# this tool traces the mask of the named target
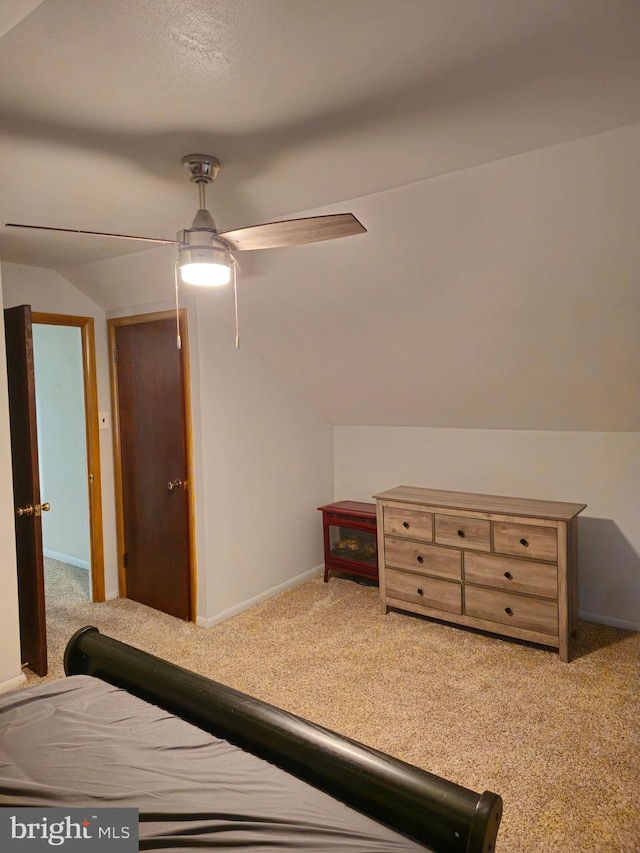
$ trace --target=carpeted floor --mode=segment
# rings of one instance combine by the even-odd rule
[[[45,596],[47,612],[47,619],[53,622],[54,631],[57,618],[66,619],[69,606],[90,601],[90,576],[88,571],[48,557],[44,557]]]
[[[50,668],[48,679],[62,677],[61,659],[66,641],[77,628],[90,623],[103,632],[244,691],[480,792],[489,789],[501,794],[506,804],[497,849],[506,853],[638,853],[640,849],[640,634],[581,622],[579,636],[572,644],[572,663],[563,665],[554,652],[396,613],[380,614],[377,589],[345,579],[312,579],[213,628],[203,629],[124,599],[93,605],[81,594],[82,576],[71,566],[69,579],[55,582],[68,591],[58,596],[52,583],[47,589]],[[41,680],[29,674],[30,685]]]

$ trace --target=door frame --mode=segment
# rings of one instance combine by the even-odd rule
[[[81,337],[87,465],[88,471],[88,485],[90,555],[91,597],[93,602],[105,602],[105,594],[103,524],[98,405],[95,348],[94,318],[82,316],[56,314],[32,311],[32,324],[75,327],[80,329]]]
[[[118,550],[118,580],[120,597],[126,598],[126,575],[122,557],[125,551],[123,489],[118,382],[115,353],[116,349],[116,331],[118,327],[147,323],[177,317],[174,310],[161,311],[107,319],[108,334],[113,432],[114,476],[117,544]],[[193,481],[193,436],[191,410],[191,391],[187,309],[181,307],[178,312],[181,343],[183,396],[186,445],[185,449],[187,472],[189,559],[189,574],[191,621],[196,621],[197,577],[196,564],[195,509]]]

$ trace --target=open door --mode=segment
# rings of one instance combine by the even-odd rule
[[[47,646],[41,512],[49,508],[48,504],[41,504],[38,459],[35,384],[31,310],[28,305],[4,310],[8,383],[15,519],[21,651],[22,662],[42,677],[47,674]]]

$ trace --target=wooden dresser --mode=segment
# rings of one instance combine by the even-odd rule
[[[577,561],[577,516],[587,505],[400,486],[374,496],[376,500],[380,594],[384,613],[389,607],[558,648],[561,661],[569,662],[569,635],[576,633],[578,617]]]

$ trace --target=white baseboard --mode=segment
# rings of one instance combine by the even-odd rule
[[[579,614],[579,618],[585,621],[598,623],[600,624],[632,631],[640,631],[640,622],[636,622],[629,620],[624,620],[599,614],[590,613],[581,611]]]
[[[5,680],[7,681],[0,682],[0,694],[13,690],[23,685],[27,680],[25,675],[23,673],[11,679]]]
[[[119,595],[117,591],[113,591],[109,592],[105,592],[105,600],[111,600],[119,598]]]
[[[84,560],[47,549],[43,549],[44,556],[64,563],[88,570],[90,567],[89,561]]]
[[[200,627],[209,628],[226,620],[288,589],[293,587],[310,578],[324,572],[324,563],[299,575],[277,586],[273,587],[254,597],[230,608],[212,617],[207,618],[198,616],[195,623]]]

